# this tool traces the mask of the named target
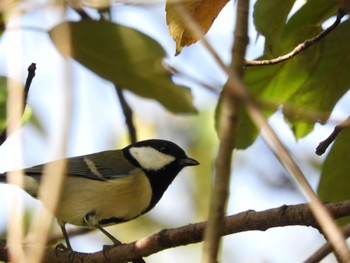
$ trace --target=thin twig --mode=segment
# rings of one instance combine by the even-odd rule
[[[205,237],[203,251],[202,262],[205,263],[217,262],[221,233],[221,226],[226,210],[230,182],[232,155],[235,143],[235,134],[234,132],[237,128],[237,109],[238,99],[231,90],[233,86],[225,85],[222,94],[222,99],[219,124],[218,130],[220,142],[215,164],[216,175],[214,181],[213,192],[211,196],[211,200],[209,216],[207,226],[205,230]],[[248,20],[249,0],[237,0],[237,14],[236,25],[234,35],[234,43],[232,51],[231,68],[238,78],[234,81],[242,82],[244,60],[246,51],[246,47],[248,43]]]
[[[324,141],[320,142],[316,149],[316,153],[317,155],[321,155],[326,151],[329,146],[336,138],[340,132],[346,128],[349,128],[350,126],[350,115],[347,119],[335,127],[333,131]]]
[[[333,252],[332,246],[327,242],[326,244],[325,244],[320,248],[312,255],[307,259],[303,262],[306,263],[316,263],[320,262],[327,256],[331,253]],[[344,236],[347,238],[350,236],[350,224],[347,224],[343,229]]]
[[[137,137],[135,125],[134,125],[132,116],[133,112],[131,108],[128,104],[123,93],[122,89],[121,89],[115,85],[114,85],[125,119],[125,122],[128,128],[130,141],[131,143],[135,143],[137,141]],[[105,8],[107,9],[99,10],[100,18],[101,20],[106,21],[110,21],[111,19],[111,13],[109,8]]]
[[[111,21],[112,17],[111,11],[110,8],[104,8],[102,9],[98,9],[98,12],[100,16],[100,20],[105,21]]]
[[[137,137],[135,125],[134,125],[132,117],[133,113],[132,110],[128,104],[122,91],[122,90],[115,85],[115,88],[123,113],[125,117],[125,121],[128,128],[130,141],[131,143],[135,143],[137,141]],[[111,19],[111,13],[109,8],[107,8],[102,10],[98,10],[98,11],[100,15],[100,19],[106,21],[110,21]],[[78,13],[81,17],[82,19],[86,19],[91,20],[93,19],[87,14],[83,8],[81,8],[73,7],[72,5],[72,9]]]
[[[245,66],[262,66],[278,64],[279,63],[290,59],[318,42],[326,36],[331,32],[340,24],[342,19],[345,14],[344,10],[339,9],[336,18],[335,22],[329,27],[323,31],[315,37],[304,41],[304,42],[297,45],[294,49],[294,50],[289,53],[273,59],[267,60],[252,60],[254,61],[246,60],[245,62]]]
[[[135,125],[134,126],[132,115],[133,117],[133,113],[132,110],[128,104],[126,100],[122,90],[116,86],[115,85],[115,90],[116,90],[121,107],[125,118],[125,122],[128,128],[130,141],[131,143],[135,143],[137,141],[137,137]]]
[[[27,100],[29,91],[32,81],[35,76],[36,67],[36,63],[32,63],[28,68],[28,73],[24,88],[24,94],[23,109],[24,109],[27,103]]]
[[[24,92],[23,97],[24,95],[23,104],[23,113],[27,104],[27,100],[29,91],[33,78],[35,77],[36,65],[37,64],[33,63],[28,67],[28,73],[24,88]],[[8,136],[7,131],[7,127],[5,127],[3,131],[0,134],[0,145],[2,145],[6,140]],[[21,125],[18,122],[17,126]]]
[[[167,70],[170,74],[175,75],[176,75],[195,83],[199,85],[208,91],[213,93],[216,95],[218,95],[220,93],[221,89],[221,85],[220,84],[220,88],[209,84],[204,81],[203,81],[189,73],[188,72],[187,70],[183,68],[181,69],[177,68],[170,64],[166,61],[163,61],[163,65],[166,71]]]
[[[81,7],[75,7],[71,5],[71,8],[80,16],[82,20],[90,20],[92,19],[88,13]]]

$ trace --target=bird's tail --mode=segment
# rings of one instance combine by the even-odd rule
[[[24,177],[24,182],[23,189],[29,194],[34,197],[37,197],[39,185],[39,182],[35,176],[29,176],[25,174]],[[1,173],[0,176],[0,183],[7,183],[7,173]]]
[[[6,173],[1,173],[0,176],[0,183],[6,183],[7,182]]]

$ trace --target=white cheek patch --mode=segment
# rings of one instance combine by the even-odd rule
[[[156,171],[161,169],[175,160],[175,157],[173,156],[162,153],[151,147],[132,147],[129,151],[133,158],[139,163],[141,167],[147,170],[152,170]]]

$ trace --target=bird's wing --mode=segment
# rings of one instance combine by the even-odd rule
[[[69,158],[67,160],[66,174],[70,176],[83,177],[95,180],[104,180],[108,179],[119,178],[127,176],[135,167],[122,157],[123,153],[119,150],[115,150],[113,151],[107,151],[88,155]],[[38,180],[41,176],[43,171],[44,163],[24,170],[25,174],[29,176],[33,177]],[[54,161],[48,164],[54,164],[60,161]]]

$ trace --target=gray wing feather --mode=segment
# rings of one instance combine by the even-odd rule
[[[123,158],[121,150],[115,150],[113,151],[108,151],[82,156],[74,157],[67,160],[66,174],[70,176],[83,177],[95,180],[104,180],[116,178],[121,178],[127,176],[130,172],[136,168],[124,158]],[[40,180],[43,170],[45,164],[41,164],[24,170],[25,174]],[[50,163],[57,162],[58,161],[54,161]]]

